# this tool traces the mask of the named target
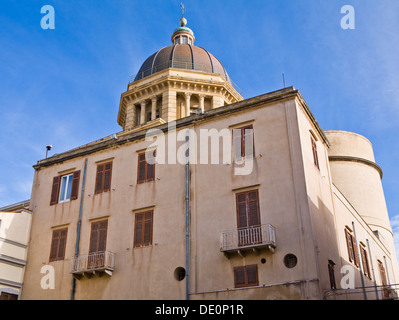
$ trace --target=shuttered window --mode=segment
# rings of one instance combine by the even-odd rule
[[[234,278],[235,286],[236,288],[252,286],[256,286],[259,284],[258,279],[258,269],[257,265],[248,265],[250,266],[246,266],[236,267],[234,269]]]
[[[360,251],[362,262],[363,271],[364,275],[370,279],[371,279],[370,267],[369,265],[368,256],[366,250],[362,245],[360,248]]]
[[[153,151],[146,152],[138,154],[138,180],[137,178],[138,183],[143,183],[151,181],[153,181],[155,177],[155,162],[156,152],[155,150]]]
[[[234,148],[235,152],[235,159],[240,159],[244,157],[253,157],[254,153],[254,140],[253,125],[249,125],[244,127],[233,129]]]
[[[96,181],[95,186],[95,194],[97,194],[110,191],[111,184],[112,168],[112,161],[107,163],[97,165]]]
[[[349,261],[353,263],[358,267],[359,267],[359,257],[357,248],[356,244],[356,240],[353,234],[346,228],[345,229],[345,233],[347,245],[349,260]]]
[[[96,253],[104,252],[106,249],[107,232],[108,224],[108,220],[102,220],[100,221],[92,222],[91,227],[90,245],[89,254]]]
[[[153,211],[147,211],[149,212],[136,213],[135,218],[135,226],[134,243],[134,247],[148,246],[152,244],[153,228]]]
[[[66,246],[67,234],[68,228],[63,228],[65,229],[61,229],[53,230],[51,246],[50,252],[50,256],[49,261],[54,261],[63,260],[65,256],[65,250]]]
[[[310,139],[311,137],[311,142],[313,157],[315,166],[320,170],[318,155],[317,149],[317,145],[315,140],[311,135]]]
[[[260,225],[259,199],[258,190],[252,190],[250,191],[244,192],[236,194],[237,221],[238,228],[245,228],[253,226],[257,226]]]
[[[80,177],[80,170],[67,175],[62,175],[54,177],[53,180],[51,195],[50,205],[54,205],[59,202],[63,202],[71,200],[76,200],[78,197]]]

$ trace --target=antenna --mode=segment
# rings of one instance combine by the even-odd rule
[[[285,80],[285,76],[283,72],[282,76],[283,80],[283,87],[286,88]]]

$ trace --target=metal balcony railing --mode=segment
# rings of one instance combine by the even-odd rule
[[[80,274],[100,272],[104,272],[112,276],[112,272],[114,269],[115,257],[114,253],[107,251],[102,252],[98,252],[84,255],[74,256],[71,259],[71,274]]]
[[[266,247],[272,250],[276,247],[275,229],[272,225],[268,224],[266,225],[252,226],[247,228],[243,228],[222,232],[220,238],[220,250],[223,252],[228,252],[247,249],[256,248]]]

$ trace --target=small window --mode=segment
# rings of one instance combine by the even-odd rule
[[[138,183],[143,183],[151,181],[153,181],[155,177],[155,162],[156,152],[155,150],[153,151],[146,152],[138,154]]]
[[[134,243],[134,247],[137,247],[148,246],[152,244],[153,230],[153,211],[150,211],[146,212],[136,213],[135,218],[135,228]]]
[[[356,240],[354,234],[346,228],[345,229],[345,234],[347,245],[349,261],[353,263],[358,267],[359,267],[359,261],[358,252],[356,244]]]
[[[180,267],[179,267],[177,268],[176,268],[174,272],[174,276],[177,281],[181,281],[185,279],[186,275],[186,270],[184,268]]]
[[[61,183],[60,196],[59,201],[61,202],[70,200],[72,186],[73,174],[69,174],[71,175],[66,175],[61,177]]]
[[[363,272],[366,277],[370,279],[371,279],[371,276],[369,262],[367,253],[366,249],[362,246],[360,246],[360,251],[362,262]]]
[[[53,230],[51,246],[50,255],[50,259],[48,260],[53,261],[64,260],[67,236],[68,228],[63,228],[65,229],[61,229]]]
[[[57,176],[53,178],[53,181],[51,195],[50,205],[54,205],[59,202],[63,202],[71,200],[77,200],[78,196],[80,177],[80,171],[76,171],[70,174]]]
[[[183,36],[182,39],[182,44],[188,44],[188,38],[185,36]]]
[[[336,285],[335,274],[334,269],[335,263],[333,261],[329,260],[328,267],[329,276],[330,282],[330,288],[334,290],[337,288]]]
[[[235,267],[234,270],[234,276],[235,286],[236,288],[253,286],[257,286],[258,284],[258,269],[257,265],[248,265],[250,266]]]
[[[233,129],[234,146],[235,154],[235,159],[249,158],[254,156],[254,140],[253,125],[249,125],[241,128]]]
[[[297,257],[293,254],[287,254],[284,258],[284,265],[288,268],[290,269],[295,267],[297,264]]]
[[[1,300],[18,300],[18,295],[5,292],[1,292],[0,299]]]
[[[315,166],[320,170],[318,155],[317,149],[317,145],[315,140],[312,135],[311,138],[310,136],[311,140],[311,141],[313,157]]]
[[[99,164],[97,167],[96,179],[95,190],[95,194],[106,192],[110,191],[111,182],[112,170],[112,162],[107,162],[109,163]]]

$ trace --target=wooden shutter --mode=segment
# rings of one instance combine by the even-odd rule
[[[103,181],[104,169],[104,165],[98,165],[97,168],[96,180],[95,189],[95,193],[101,193],[103,189]]]
[[[254,142],[253,125],[251,125],[244,127],[242,130],[242,141],[243,145],[242,155],[246,157],[250,157],[254,155]]]
[[[142,183],[145,182],[146,176],[146,164],[145,153],[143,153],[138,155],[138,183]]]
[[[103,220],[101,221],[93,222],[91,226],[90,248],[89,253],[93,253],[104,252],[106,249],[106,242],[107,234],[108,220]]]
[[[241,193],[236,195],[237,218],[237,225],[238,229],[245,228],[249,227],[248,226],[247,210],[246,199],[246,193]]]
[[[347,245],[349,261],[352,262],[354,261],[354,257],[353,253],[352,242],[351,236],[348,230],[345,227],[345,234]]]
[[[245,267],[235,267],[234,270],[234,276],[235,286],[236,288],[243,287],[246,285],[245,276]]]
[[[319,170],[320,170],[318,157],[317,146],[316,142],[312,136],[311,137],[312,153],[313,153],[314,163]]]
[[[110,163],[101,164],[97,166],[96,182],[95,187],[95,193],[98,194],[98,193],[110,191],[111,186],[112,168],[112,162],[108,162]]]
[[[248,265],[250,266],[235,267],[234,270],[234,276],[235,286],[236,288],[243,287],[252,286],[256,286],[259,284],[258,277],[258,269],[257,265]]]
[[[51,198],[50,205],[54,205],[58,203],[60,186],[61,178],[61,176],[57,176],[53,178],[52,190],[51,194]]]
[[[249,226],[256,226],[260,225],[259,203],[258,200],[258,190],[256,190],[248,192],[247,196],[248,206],[248,216]]]
[[[71,191],[71,195],[70,200],[76,200],[78,197],[79,188],[80,176],[81,171],[79,170],[80,171],[76,171],[73,173],[72,186]]]
[[[146,181],[150,181],[154,180],[155,176],[155,163],[156,151],[151,151],[147,153],[148,162],[146,163],[147,167]]]
[[[54,230],[52,235],[52,239],[50,253],[50,259],[48,260],[52,261],[63,260],[65,256],[66,243],[67,237],[67,228],[62,229]]]
[[[103,188],[103,192],[105,192],[110,191],[111,185],[112,167],[112,162],[104,165],[104,177]]]
[[[258,284],[258,269],[257,265],[251,265],[245,267],[246,271],[247,281],[247,285],[250,286],[257,286]]]
[[[149,212],[142,213],[138,213],[136,214],[135,225],[134,247],[147,246],[152,244],[152,239],[153,233],[152,235],[153,227],[153,211],[147,211]]]

